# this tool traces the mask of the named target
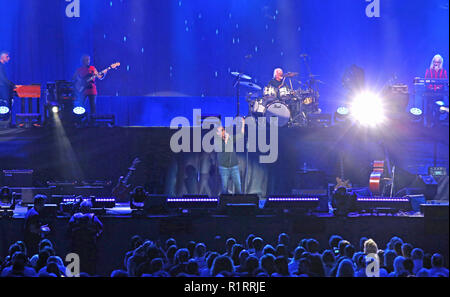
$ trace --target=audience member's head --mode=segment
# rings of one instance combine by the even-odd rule
[[[404,268],[408,273],[408,275],[413,275],[414,263],[412,259],[410,258],[405,258],[404,262],[403,263]]]
[[[387,250],[384,255],[384,267],[386,268],[387,272],[393,272],[394,270],[394,261],[396,257],[396,255],[395,251],[391,250]]]
[[[250,234],[247,236],[246,243],[246,249],[250,250],[253,249],[253,240],[256,236],[254,234]]]
[[[219,255],[217,252],[211,252],[208,256],[206,261],[207,265],[208,268],[211,269],[214,261]]]
[[[253,256],[248,256],[245,263],[244,271],[248,273],[249,276],[254,276],[255,271],[259,266],[259,261],[257,257]]]
[[[39,212],[44,208],[45,204],[45,202],[47,198],[45,195],[38,194],[34,196],[33,208],[38,212]]]
[[[195,249],[196,245],[196,242],[194,241],[189,241],[187,245],[187,248],[189,252],[190,256],[194,256]]]
[[[354,269],[352,262],[348,259],[345,259],[341,261],[338,267],[336,276],[339,277],[354,277],[355,272]]]
[[[225,272],[233,273],[234,269],[233,268],[233,264],[231,258],[226,256],[217,256],[214,260],[211,269],[211,276],[217,276],[217,274]]]
[[[204,257],[204,256],[206,252],[206,245],[203,243],[197,243],[197,244],[194,251],[194,256],[197,257]]]
[[[135,235],[131,237],[130,244],[130,249],[133,250],[142,245],[144,241],[141,236],[137,235]],[[117,271],[119,271],[118,269]]]
[[[184,248],[180,248],[182,249],[178,249],[178,250],[175,254],[174,260],[175,264],[179,264],[186,263],[190,257],[188,249]]]
[[[278,244],[282,244],[286,246],[287,247],[289,247],[289,236],[285,233],[281,233],[280,235],[279,233],[278,240]]]
[[[403,252],[402,254],[402,248],[403,242],[399,241],[395,241],[393,246],[394,248],[395,253],[396,251],[397,256],[402,256]]]
[[[368,238],[364,236],[365,237],[361,237],[359,243],[359,251],[363,252],[364,250],[364,244],[366,240],[367,242]]]
[[[331,237],[330,235],[329,242],[329,248],[332,249],[330,250],[337,249],[340,241],[344,239],[341,236],[337,235],[332,235]]]
[[[165,248],[166,250],[171,246],[176,246],[176,240],[174,238],[170,238],[166,240],[165,244]]]
[[[443,267],[444,262],[443,259],[442,255],[441,255],[437,253],[433,254],[431,261],[432,268],[439,268]]]
[[[243,246],[240,244],[236,244],[232,247],[231,251],[231,255],[230,256],[233,262],[234,266],[240,265],[239,259],[239,255],[242,250],[244,250],[244,246]]]
[[[260,260],[260,266],[269,276],[276,271],[275,270],[275,257],[271,254],[266,254],[262,256]]]
[[[423,267],[427,269],[431,269],[432,267],[432,255],[429,253],[425,253],[423,259]]]
[[[275,255],[276,257],[280,256],[289,257],[289,254],[287,248],[284,244],[278,244],[275,251]]]
[[[229,256],[231,255],[231,250],[233,246],[234,245],[236,244],[236,240],[233,238],[228,238],[226,242],[226,251]]]
[[[259,237],[255,237],[252,242],[253,242],[253,247],[255,250],[255,252],[259,252],[262,251],[263,245],[263,239]]]
[[[273,248],[273,246],[269,244],[266,244],[263,249],[263,253],[264,255],[267,254],[271,254],[275,256],[276,252],[275,248]]]
[[[319,242],[317,240],[313,239],[309,239],[306,244],[307,244],[307,251],[311,253],[318,253],[319,251]]]
[[[299,246],[297,246],[297,247],[294,251],[294,260],[300,260],[302,254],[306,251],[303,247]]]
[[[159,271],[163,269],[163,259],[161,258],[155,258],[153,259],[152,259],[150,264],[152,273],[158,272]]]
[[[249,255],[249,252],[246,250],[242,250],[239,254],[239,265],[242,266],[246,263],[245,262]]]
[[[422,249],[418,248],[414,248],[411,253],[411,256],[412,260],[423,260],[424,256],[424,253]]]
[[[283,276],[289,276],[288,262],[286,257],[282,256],[278,256],[275,260],[275,269],[277,273]]]
[[[402,248],[402,253],[403,257],[407,258],[411,258],[411,254],[413,249],[413,246],[411,244],[407,243],[403,243]]]
[[[166,252],[167,259],[168,259],[170,263],[174,263],[175,259],[175,255],[178,249],[176,245],[173,245],[169,247]]]
[[[376,243],[373,239],[369,239],[364,242],[364,252],[366,255],[373,254],[377,254],[378,252],[378,247]]]
[[[350,244],[351,245],[347,245],[344,250],[344,256],[350,259],[352,258],[355,252],[355,248],[354,246]]]
[[[341,240],[338,245],[339,255],[341,256],[345,256],[345,247],[351,244],[350,243],[350,242],[346,240]]]
[[[127,277],[129,276],[127,271],[121,270],[115,270],[111,273],[111,277],[116,278],[120,278]]]
[[[321,256],[323,264],[329,266],[333,265],[335,261],[335,257],[333,252],[330,250],[325,250],[322,254],[322,256]]]

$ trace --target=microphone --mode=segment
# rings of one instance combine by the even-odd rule
[[[253,56],[250,54],[249,54],[245,56],[245,59],[251,59]]]

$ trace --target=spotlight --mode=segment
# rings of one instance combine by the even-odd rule
[[[86,110],[85,108],[80,106],[76,106],[75,108],[74,106],[73,113],[75,113],[77,115],[81,115],[85,114]]]
[[[381,124],[385,118],[382,99],[378,95],[368,92],[364,92],[357,95],[353,100],[350,110],[352,117],[356,120],[361,124],[365,126],[375,126]]]
[[[3,100],[0,99],[0,116],[5,116],[9,114],[10,110],[9,105],[7,101]]]
[[[423,116],[423,112],[420,108],[414,107],[409,110],[409,115],[412,121],[415,122],[420,122],[422,120]]]
[[[52,112],[54,113],[58,113],[59,111],[59,107],[57,106],[53,106],[51,109]]]
[[[347,116],[349,113],[349,111],[347,107],[339,107],[336,112],[340,115],[343,116]]]
[[[445,104],[443,101],[439,100],[440,101],[436,101],[435,104],[441,107],[442,106],[446,105]]]
[[[339,123],[347,121],[349,117],[350,112],[348,108],[343,106],[339,107],[338,107],[334,115],[334,119],[335,123]]]

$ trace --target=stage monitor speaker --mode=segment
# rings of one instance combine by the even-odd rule
[[[167,204],[166,206],[167,195],[159,195],[151,194],[145,199],[143,208],[146,213],[151,214],[163,214],[167,213]]]
[[[251,216],[255,215],[257,210],[259,207],[259,196],[256,194],[221,194],[219,201],[219,207],[221,210],[225,210],[227,215],[234,216]]]
[[[237,205],[242,204],[253,204],[257,206],[258,208],[259,204],[259,196],[256,194],[221,194],[220,196],[219,203],[219,207],[225,207],[229,204]]]

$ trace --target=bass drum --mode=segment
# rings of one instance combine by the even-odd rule
[[[281,102],[277,101],[270,103],[266,106],[266,118],[268,123],[270,124],[270,117],[274,117],[278,118],[278,127],[282,127],[286,125],[287,125],[290,120],[291,116],[291,113],[289,107],[285,104]]]

